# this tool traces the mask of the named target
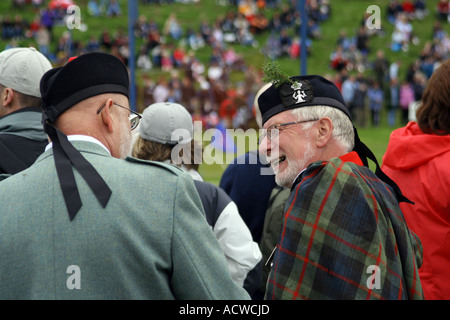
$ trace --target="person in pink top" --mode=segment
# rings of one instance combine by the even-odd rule
[[[404,80],[401,85],[399,91],[399,105],[401,108],[402,113],[401,114],[401,120],[403,125],[407,124],[408,120],[409,109],[409,105],[415,101],[414,92],[412,85],[406,80]]]
[[[397,129],[392,132],[388,146],[383,158],[382,170],[397,183],[406,196],[416,204],[401,203],[400,206],[410,229],[420,237],[423,247],[423,263],[419,271],[425,299],[438,300],[450,300],[450,129],[450,58],[434,71],[425,89],[421,104],[417,111],[417,122],[410,122],[404,127]]]

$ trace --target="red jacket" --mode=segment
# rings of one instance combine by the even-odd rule
[[[407,126],[393,131],[383,160],[382,170],[398,184],[405,196],[416,204],[401,203],[400,205],[409,226],[421,239],[423,247],[423,263],[419,271],[425,299],[433,300],[440,299],[450,299],[450,135],[440,136],[433,134],[423,134],[416,122],[409,122]]]

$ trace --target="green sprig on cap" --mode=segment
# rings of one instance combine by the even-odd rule
[[[282,72],[279,63],[276,61],[271,61],[269,62],[264,64],[263,67],[264,76],[262,80],[267,83],[273,83],[275,87],[279,87],[282,84],[287,82],[293,84],[294,84],[294,80],[293,82],[286,74]]]

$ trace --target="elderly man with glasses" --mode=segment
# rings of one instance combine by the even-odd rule
[[[290,188],[291,193],[285,205],[282,226],[278,243],[266,265],[270,270],[266,293],[266,299],[423,299],[423,294],[418,272],[421,263],[420,240],[409,231],[399,206],[399,201],[407,201],[396,184],[382,172],[372,152],[360,140],[351,120],[350,114],[338,89],[333,83],[319,76],[298,76],[267,84],[256,94],[255,103],[259,122],[265,132],[260,139],[260,152],[266,155],[275,173],[277,184]],[[368,168],[367,157],[376,163],[376,175]]]
[[[245,290],[234,282],[228,270],[224,255],[204,216],[201,201],[190,175],[170,165],[125,157],[130,150],[131,130],[137,126],[140,116],[130,109],[128,96],[129,84],[128,71],[124,64],[114,56],[103,53],[87,53],[69,61],[65,66],[52,69],[42,76],[40,87],[43,103],[43,125],[52,142],[32,167],[0,182],[0,250],[2,257],[0,268],[0,299],[250,299]]]

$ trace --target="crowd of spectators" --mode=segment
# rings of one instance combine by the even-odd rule
[[[227,127],[246,128],[254,116],[252,108],[254,92],[261,84],[261,73],[248,65],[234,49],[235,45],[250,46],[258,49],[269,58],[276,59],[283,57],[299,58],[301,40],[298,36],[301,20],[295,1],[267,0],[215,0],[219,4],[231,7],[225,16],[218,16],[213,21],[203,20],[197,28],[185,27],[179,22],[176,13],[172,13],[161,26],[153,18],[145,15],[139,16],[134,31],[140,45],[136,50],[136,65],[142,75],[139,93],[143,101],[142,109],[153,102],[166,101],[181,103],[186,106],[196,119],[201,119],[206,127],[216,126],[223,119]],[[410,20],[422,19],[429,14],[435,14],[436,18],[430,41],[425,44],[421,53],[414,64],[409,67],[405,78],[399,77],[398,70],[402,61],[388,61],[385,57],[385,49],[378,49],[375,60],[371,61],[367,58],[371,52],[370,37],[386,36],[386,30],[368,28],[365,20],[370,16],[366,13],[355,27],[354,35],[341,30],[335,49],[330,55],[330,78],[342,91],[360,126],[380,124],[380,111],[384,108],[389,109],[389,125],[395,126],[397,109],[402,109],[401,122],[407,121],[410,117],[408,113],[409,106],[420,100],[421,92],[434,68],[449,55],[449,34],[443,26],[448,23],[448,0],[440,0],[436,8],[427,8],[425,1],[391,0],[385,10],[385,19],[394,26],[389,50],[407,52],[410,45],[418,44]],[[93,51],[104,51],[114,54],[127,64],[130,58],[127,30],[103,30],[100,37],[92,36],[84,43],[72,40],[69,30],[57,39],[53,35],[53,26],[66,24],[67,15],[64,7],[49,8],[45,0],[12,0],[13,6],[35,11],[35,18],[29,22],[18,15],[11,17],[7,14],[1,17],[1,37],[9,43],[7,47],[14,47],[17,40],[25,38],[34,39],[40,51],[48,57],[54,65],[62,65],[70,56]],[[310,53],[314,40],[321,40],[321,24],[329,18],[332,10],[330,0],[307,0],[307,52]],[[123,13],[118,0],[89,0],[86,5],[90,16],[115,18]],[[140,5],[170,5],[174,3],[197,3],[201,0],[140,0]],[[211,55],[207,61],[200,61],[196,53],[204,47],[211,49]],[[234,71],[242,71],[246,78],[238,83],[231,83],[230,74]],[[154,68],[165,72],[157,79],[150,77],[147,73]],[[266,43],[259,44],[256,36],[262,33],[268,34]],[[414,99],[408,99],[408,90],[402,90],[406,82],[412,90]],[[370,109],[371,119],[370,123],[360,108]],[[269,19],[265,9],[270,9],[273,13]]]
[[[300,16],[294,1],[269,0],[265,1],[245,0],[219,0],[215,3],[231,7],[225,16],[220,16],[211,21],[205,20],[196,28],[185,28],[179,22],[175,13],[171,14],[162,25],[158,25],[152,18],[145,15],[140,16],[135,26],[135,34],[141,45],[137,50],[136,65],[144,74],[143,85],[140,91],[144,98],[144,107],[150,103],[164,99],[174,102],[185,103],[186,107],[197,117],[203,119],[205,126],[214,126],[221,119],[225,119],[227,126],[238,127],[245,127],[253,116],[252,108],[254,91],[260,84],[261,75],[246,64],[241,56],[234,50],[232,45],[250,46],[256,48],[262,47],[262,52],[273,59],[285,56],[296,58],[300,52],[300,39],[293,37],[300,25]],[[53,35],[53,26],[66,24],[66,7],[58,7],[50,9],[46,1],[13,0],[13,4],[24,8],[32,6],[36,14],[35,18],[30,24],[17,15],[15,23],[9,22],[10,16],[3,17],[2,26],[2,37],[9,42],[9,46],[15,46],[16,40],[23,38],[34,39],[39,49],[56,65],[61,65],[71,56],[85,52],[104,51],[114,54],[127,64],[130,57],[127,32],[123,29],[113,30],[103,30],[100,37],[92,37],[84,43],[72,40],[69,30],[57,39]],[[319,24],[329,18],[330,9],[329,0],[308,0],[308,50],[310,50],[311,40],[320,38],[320,29]],[[87,5],[88,14],[95,17],[114,17],[123,14],[118,0],[88,0]],[[140,5],[170,5],[174,3],[198,3],[200,0],[140,0]],[[210,47],[212,53],[208,61],[200,61],[195,53],[206,46]],[[230,73],[237,70],[245,72],[245,79],[236,85],[230,82]],[[145,74],[153,69],[163,70],[167,75],[154,80]],[[265,44],[259,44],[256,39],[256,34],[271,33],[270,41]],[[266,17],[266,7],[277,12],[272,19]],[[181,99],[186,96],[187,92],[194,96]],[[274,48],[284,50],[275,52]],[[166,84],[167,88],[161,90]]]
[[[385,48],[372,48],[370,44],[371,37],[381,36],[386,37],[386,29],[368,28],[366,22],[367,14],[361,21],[353,35],[348,35],[345,30],[341,31],[334,50],[330,55],[329,65],[334,74],[327,75],[341,90],[344,97],[352,112],[358,126],[363,127],[370,125],[376,126],[380,125],[380,115],[383,108],[387,111],[387,122],[389,126],[405,125],[409,120],[415,120],[415,110],[428,80],[435,69],[444,61],[450,57],[450,39],[445,27],[449,22],[449,0],[440,0],[436,8],[427,8],[425,1],[397,0],[391,0],[385,10],[385,19],[392,25],[393,29],[389,46]],[[406,74],[400,74],[399,70],[403,63],[401,58],[391,61],[386,58],[386,51],[409,53],[410,45],[419,45],[419,40],[414,32],[411,21],[415,19],[423,20],[429,14],[435,14],[435,20],[430,39],[424,43],[419,55],[410,66],[406,66]],[[371,61],[368,57],[372,49],[375,53],[375,57]]]

